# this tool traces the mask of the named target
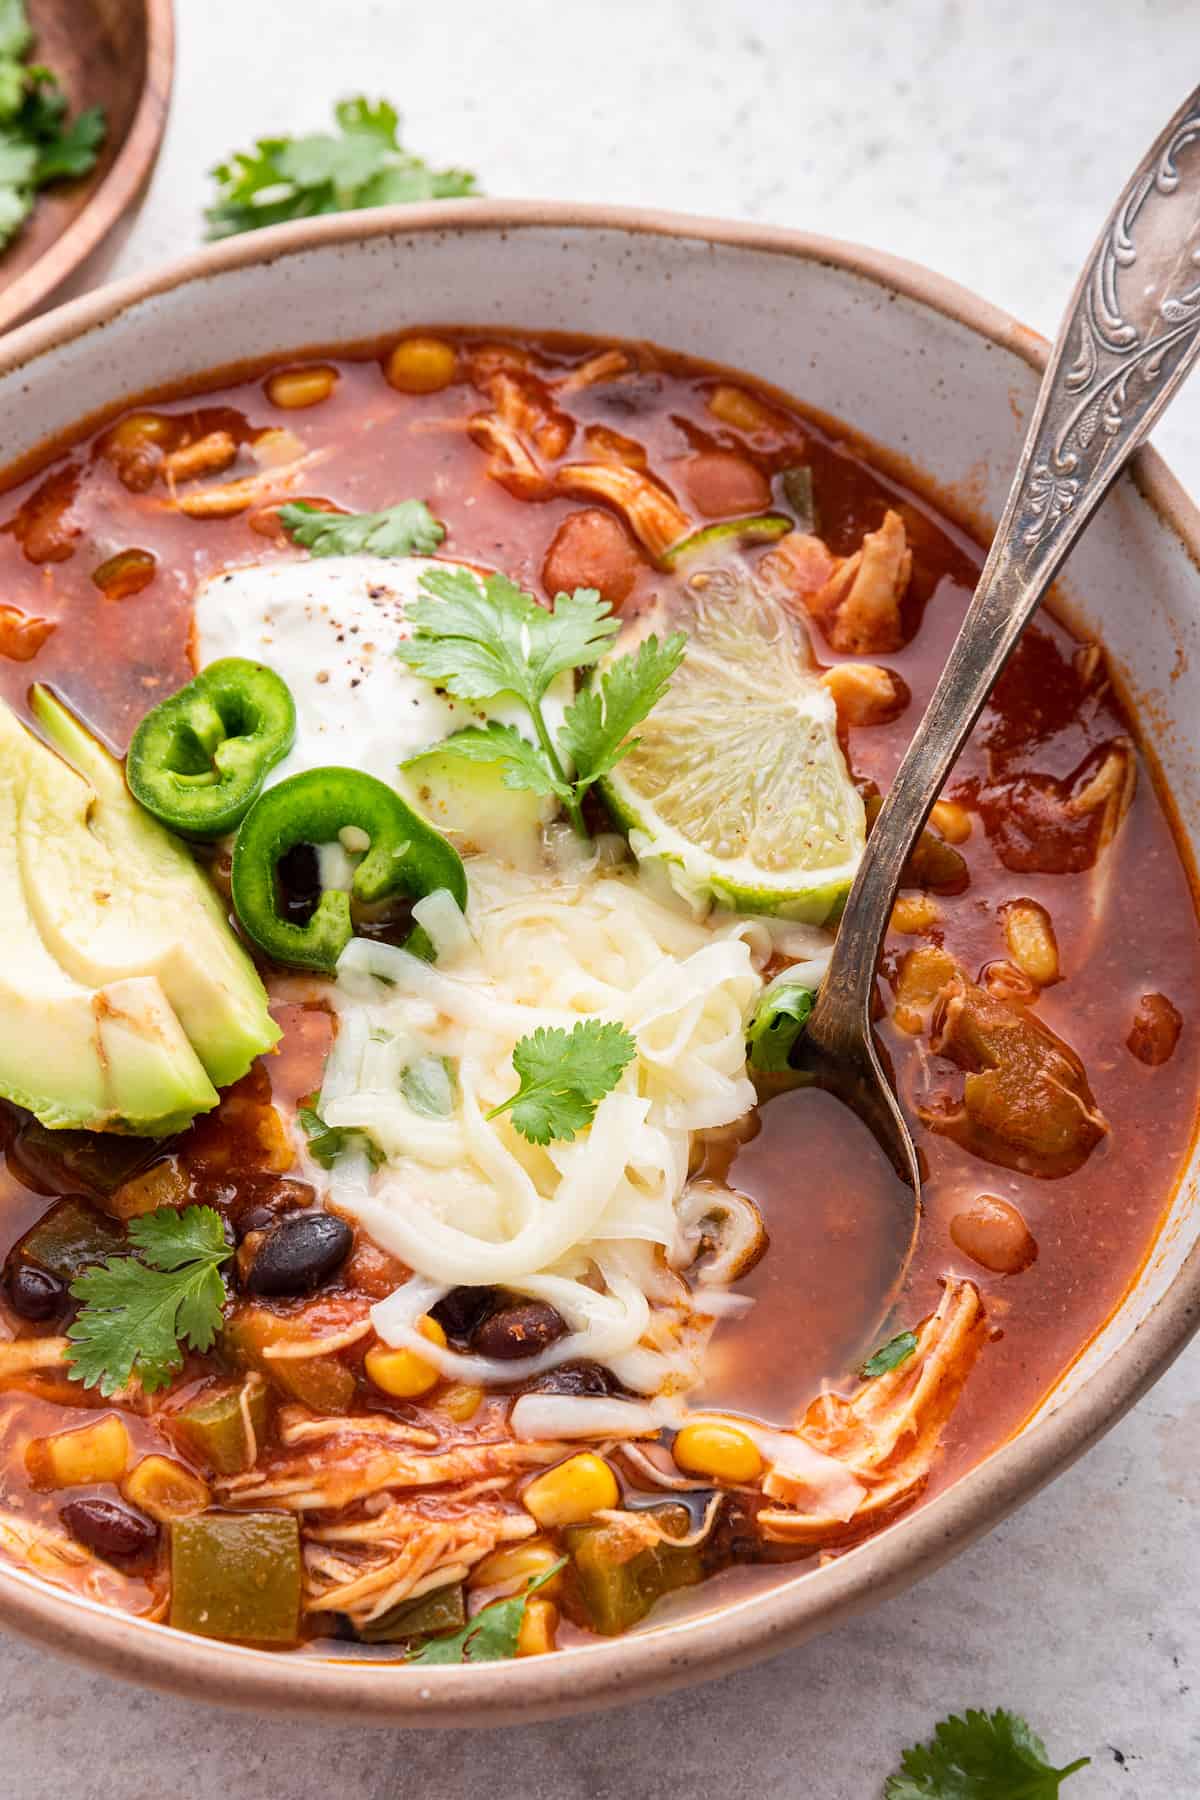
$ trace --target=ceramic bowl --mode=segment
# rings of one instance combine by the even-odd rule
[[[929,481],[982,531],[998,515],[1040,379],[1045,342],[997,310],[932,273],[877,253],[801,234],[637,211],[473,201],[328,218],[236,239],[58,310],[0,344],[0,445],[15,459],[94,412],[239,361],[373,340],[415,325],[521,326],[647,339],[756,374],[851,425]],[[418,1671],[307,1654],[277,1655],[192,1637],[105,1611],[0,1565],[0,1623],[115,1674],[228,1704],[381,1723],[489,1725],[601,1706],[722,1673],[813,1635],[901,1589],[964,1547],[1086,1450],[1158,1376],[1200,1323],[1200,1220],[1193,1153],[1162,1232],[1128,1297],[1023,1430],[940,1496],[829,1566],[618,1641],[509,1664]],[[1200,517],[1152,450],[1143,452],[1108,500],[1071,562],[1063,601],[1108,648],[1139,717],[1152,764],[1173,798],[1186,854],[1200,835]]]

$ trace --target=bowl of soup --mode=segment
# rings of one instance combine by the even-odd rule
[[[1193,1175],[1200,950],[1194,894],[1197,516],[1151,451],[1120,482],[1014,656],[906,868],[879,969],[877,1029],[928,1171],[917,1235],[864,1128],[796,1072],[796,1051],[870,827],[964,614],[1039,382],[1045,345],[985,304],[909,264],[801,235],[635,213],[472,201],[307,223],[225,246],[69,306],[8,339],[1,355],[0,714],[6,962],[0,1024],[0,1614],[6,1625],[130,1678],[233,1703],[387,1722],[494,1723],[606,1703],[713,1674],[824,1629],[933,1568],[1061,1469],[1134,1401],[1194,1330],[1200,1281]]]

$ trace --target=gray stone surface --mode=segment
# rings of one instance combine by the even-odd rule
[[[790,0],[610,0],[607,5],[478,0],[423,7],[385,0],[178,0],[180,77],[166,151],[142,217],[109,269],[129,274],[196,242],[209,164],[259,132],[319,127],[334,96],[363,89],[389,94],[405,111],[410,142],[432,157],[476,166],[491,192],[648,203],[797,225],[876,244],[939,267],[1049,333],[1113,189],[1198,72],[1195,0],[1011,0],[1006,8],[969,0]],[[1074,1470],[947,1570],[853,1625],[748,1673],[684,1694],[573,1722],[469,1735],[368,1732],[248,1718],[128,1689],[0,1637],[3,1791],[18,1800],[243,1800],[388,1800],[400,1796],[487,1796],[487,1800],[645,1800],[689,1794],[803,1800],[875,1800],[900,1748],[953,1707],[1008,1704],[1029,1714],[1061,1760],[1090,1752],[1094,1764],[1063,1791],[1076,1800],[1187,1800],[1200,1789],[1200,1626],[1196,1606],[1200,1521],[1200,1355],[1194,1347],[1134,1413]],[[1158,441],[1192,490],[1200,489],[1200,385],[1168,419]]]

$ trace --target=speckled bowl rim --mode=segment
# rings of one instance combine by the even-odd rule
[[[733,1671],[848,1619],[932,1572],[1071,1464],[1142,1396],[1200,1327],[1200,1248],[1197,1243],[1146,1320],[1054,1412],[993,1453],[945,1492],[840,1560],[767,1591],[629,1638],[514,1663],[418,1670],[310,1655],[282,1655],[198,1638],[125,1616],[46,1586],[19,1570],[0,1565],[0,1624],[117,1677],[225,1705],[367,1724],[452,1727],[503,1725],[615,1705]],[[202,283],[251,265],[269,266],[311,249],[383,237],[538,229],[614,231],[766,252],[851,272],[933,310],[1041,371],[1048,355],[1045,340],[981,298],[919,265],[859,246],[807,233],[641,209],[482,199],[341,215],[276,228],[224,242],[67,304],[0,340],[0,376],[8,376],[60,345],[98,333],[129,305],[187,283]],[[1139,491],[1200,567],[1200,514],[1153,449],[1142,449],[1133,468]]]

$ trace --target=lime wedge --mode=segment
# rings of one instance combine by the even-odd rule
[[[614,656],[650,631],[686,630],[688,651],[666,694],[637,732],[640,740],[604,781],[604,792],[640,861],[659,859],[678,892],[743,911],[766,912],[821,925],[839,915],[866,842],[864,808],[839,746],[833,698],[819,680],[803,625],[755,585],[747,571],[727,566],[700,574],[618,641]]]

